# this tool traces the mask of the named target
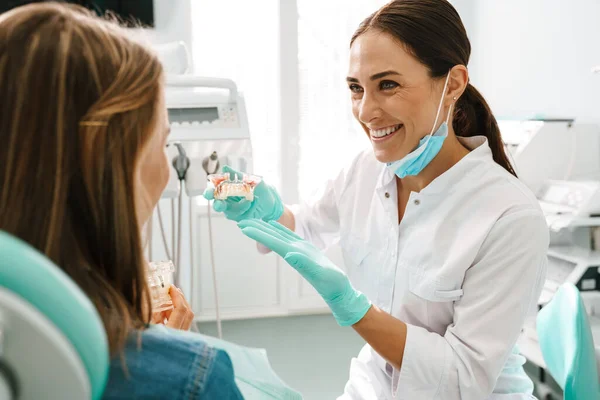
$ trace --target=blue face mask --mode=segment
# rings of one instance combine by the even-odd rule
[[[425,137],[421,139],[417,148],[398,161],[387,163],[387,167],[393,171],[399,178],[403,178],[407,176],[414,176],[419,174],[435,157],[441,149],[444,141],[448,134],[448,123],[452,106],[449,109],[446,121],[441,124],[437,131],[435,130],[441,109],[449,78],[448,73],[446,80],[431,133]]]

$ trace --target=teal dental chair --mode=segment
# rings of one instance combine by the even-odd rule
[[[550,302],[539,311],[536,323],[539,342],[544,360],[551,375],[563,390],[565,400],[600,400],[600,388],[593,339],[585,307],[578,290],[574,285],[567,283],[561,286]]]
[[[94,399],[101,399],[107,378],[109,361],[108,343],[103,325],[94,305],[72,280],[49,260],[29,245],[0,230],[0,399]]]

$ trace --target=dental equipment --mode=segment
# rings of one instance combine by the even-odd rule
[[[206,215],[208,219],[209,251],[214,292],[215,312],[219,338],[222,334],[217,278],[213,243],[211,205],[203,199],[193,202],[192,197],[200,196],[206,188],[208,175],[219,173],[223,165],[229,165],[237,169],[252,172],[252,149],[244,100],[233,80],[217,78],[207,78],[188,75],[168,75],[166,82],[166,99],[171,128],[167,152],[173,165],[168,185],[156,210],[161,241],[164,248],[164,258],[173,260],[175,268],[174,284],[180,288],[186,281],[184,277],[189,276],[190,286],[190,302],[195,309],[199,303],[197,293],[199,286],[196,281],[196,267],[194,257],[194,222],[192,217],[198,207],[206,207]],[[162,214],[161,207],[165,201],[171,201],[171,216]],[[182,254],[182,248],[189,239],[189,257]],[[169,225],[172,241],[168,243],[166,231]],[[184,237],[184,226],[189,223],[189,234]],[[189,199],[186,205],[183,201],[183,188]],[[148,235],[152,230],[153,223],[148,225]],[[156,244],[148,250],[159,250]],[[154,255],[150,253],[148,258],[152,259]],[[190,218],[183,218],[186,213]]]
[[[173,42],[157,45],[154,46],[164,70],[167,75],[175,75],[188,74],[192,68],[192,59],[186,46],[182,40],[177,42]]]
[[[190,161],[181,143],[173,143],[177,149],[178,155],[172,159],[172,165],[176,171],[179,182],[184,181],[188,170],[190,166]],[[172,229],[173,235],[173,240],[174,262],[178,265],[181,254],[181,241],[177,240],[177,250],[175,253],[175,228]],[[182,208],[182,196],[180,192],[178,196],[178,221],[177,228],[178,226],[177,237],[181,238],[181,227],[182,225],[181,220],[182,216],[181,212]],[[174,223],[174,209],[172,206],[172,220]],[[179,274],[176,272],[176,281],[179,282]]]
[[[537,193],[548,180],[595,180],[600,178],[600,130],[596,124],[577,123],[572,119],[537,119],[535,120],[498,120],[502,138],[518,176],[533,192]]]

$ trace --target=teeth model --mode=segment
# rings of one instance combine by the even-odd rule
[[[174,308],[169,293],[170,286],[173,284],[173,274],[175,269],[173,263],[170,261],[162,261],[160,262],[150,262],[148,266],[148,284],[150,291],[153,312],[158,312]]]
[[[215,189],[214,194],[214,198],[218,200],[224,200],[230,197],[243,197],[249,201],[253,201],[254,197],[253,191],[256,186],[261,180],[261,178],[256,176],[244,174],[241,180],[236,174],[231,181],[229,173],[224,174],[213,174],[208,176],[209,181],[211,182]]]

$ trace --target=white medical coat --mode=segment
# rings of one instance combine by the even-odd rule
[[[350,280],[356,288],[366,294],[375,305],[407,324],[408,329],[401,370],[394,369],[367,344],[351,363],[349,380],[341,399],[464,399],[529,399],[534,386],[522,369],[524,358],[518,354],[515,345],[525,320],[534,311],[545,279],[549,233],[544,216],[535,197],[522,183],[493,161],[491,151],[485,137],[459,138],[471,152],[418,193],[411,193],[403,218],[398,225],[396,180],[394,174],[377,161],[370,149],[358,155],[351,164],[309,201],[293,207],[297,233],[323,249],[339,240]]]

